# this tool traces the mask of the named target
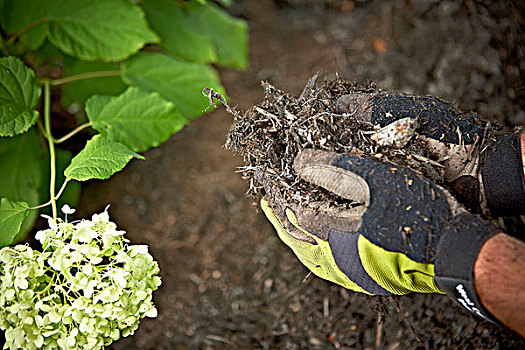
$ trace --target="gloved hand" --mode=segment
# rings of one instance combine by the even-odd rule
[[[432,157],[445,166],[445,180],[452,191],[463,204],[472,209],[480,209],[487,214],[494,216],[507,216],[525,213],[525,186],[520,145],[520,135],[513,133],[497,136],[494,143],[487,131],[491,128],[487,121],[482,119],[474,113],[464,113],[448,103],[433,97],[423,97],[381,92],[356,92],[339,97],[336,103],[337,111],[344,113],[351,113],[357,118],[378,127],[383,127],[395,121],[405,118],[417,126],[418,141],[425,145]]]
[[[341,285],[351,290],[373,295],[404,295],[412,292],[431,293],[448,293],[455,299],[464,300],[463,305],[484,318],[490,317],[477,299],[472,281],[474,261],[483,243],[494,234],[501,231],[498,227],[462,209],[447,191],[407,168],[399,168],[362,157],[325,151],[305,150],[296,157],[294,165],[297,176],[352,202],[345,206],[322,202],[311,202],[303,204],[287,203],[276,188],[269,190],[261,203],[262,209],[276,229],[279,236],[294,252],[302,263],[318,276]]]

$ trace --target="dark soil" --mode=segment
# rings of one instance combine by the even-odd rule
[[[159,318],[144,320],[135,335],[113,344],[111,349],[309,349],[343,348],[348,349],[489,349],[521,349],[525,347],[522,339],[510,331],[481,321],[440,295],[414,295],[391,299],[383,312],[375,298],[365,297],[311,276],[291,252],[278,238],[270,224],[245,195],[250,186],[234,171],[244,163],[222,147],[233,118],[222,109],[197,120],[160,147],[146,153],[146,161],[136,161],[109,181],[92,183],[85,187],[78,215],[83,216],[102,210],[110,202],[110,214],[133,242],[148,243],[161,268],[163,285],[154,298],[159,310]],[[422,95],[432,94],[457,103],[464,110],[473,110],[511,126],[525,123],[524,10],[517,2],[476,2],[472,1],[416,2],[319,1],[311,0],[250,1],[236,0],[231,12],[250,21],[251,69],[244,72],[221,68],[221,76],[231,99],[242,111],[263,100],[262,79],[297,97],[310,77],[320,71],[320,79],[333,79],[336,71],[345,79],[366,84],[371,78],[376,79],[378,88]]]

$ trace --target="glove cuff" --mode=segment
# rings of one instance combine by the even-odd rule
[[[525,213],[525,183],[521,152],[519,134],[514,133],[497,136],[495,145],[485,153],[481,173],[484,193],[487,201],[487,205],[493,217],[494,216],[508,216],[517,215]]]
[[[441,238],[436,251],[435,270],[436,275],[435,280],[440,287],[452,300],[473,313],[495,324],[500,324],[484,307],[478,297],[474,286],[473,279],[474,265],[480,250],[484,243],[495,234],[502,231],[497,226],[480,218],[479,216],[471,214],[461,214],[452,221],[450,226]]]

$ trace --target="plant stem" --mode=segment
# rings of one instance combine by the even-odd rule
[[[44,119],[45,129],[49,146],[50,156],[50,198],[52,207],[53,219],[57,218],[56,198],[55,194],[56,172],[56,166],[55,149],[54,140],[52,136],[51,129],[50,110],[51,112],[50,95],[50,80],[44,80]]]
[[[99,71],[83,73],[62,78],[58,79],[51,80],[51,85],[56,86],[72,82],[79,80],[93,78],[101,77],[118,76],[122,75],[120,70],[112,70],[110,71]]]
[[[57,144],[65,141],[73,136],[82,130],[86,128],[91,126],[91,123],[89,122],[79,126],[70,132],[66,135],[59,139],[55,140],[55,144],[56,142]]]
[[[60,197],[66,186],[69,180],[67,178],[62,185],[58,193],[56,194],[55,199],[56,201]],[[51,198],[48,202],[32,207],[29,208],[30,210],[39,209],[47,206],[52,203],[52,202]]]
[[[50,200],[45,203],[32,207],[28,208],[31,210],[39,209],[47,206],[50,204],[51,204],[51,200]]]
[[[18,38],[23,34],[39,24],[44,22],[48,20],[49,19],[44,17],[39,19],[34,22],[23,28],[19,31],[10,37],[6,43],[6,46],[8,46],[14,43],[16,40]]]
[[[41,133],[43,134],[44,138],[48,139],[47,138],[47,134],[45,129],[43,125],[41,120],[39,118],[37,121],[37,125]]]
[[[55,199],[58,200],[58,199],[61,195],[63,191],[64,191],[67,184],[69,180],[66,178],[59,191],[56,195]]]

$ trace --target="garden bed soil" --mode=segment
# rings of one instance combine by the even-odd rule
[[[246,194],[251,188],[235,171],[243,165],[243,159],[222,148],[233,119],[223,108],[193,122],[160,147],[145,153],[146,161],[136,161],[109,181],[91,183],[85,186],[78,215],[85,216],[102,210],[111,203],[110,214],[134,243],[147,243],[160,265],[163,284],[154,297],[159,310],[158,318],[143,320],[135,336],[122,339],[112,345],[111,349],[449,349],[524,349],[523,339],[507,329],[492,325],[473,316],[441,295],[413,295],[396,298],[378,299],[351,292],[310,275],[293,254],[279,239],[255,203]],[[300,0],[259,1],[237,0],[230,9],[233,14],[247,19],[250,27],[250,50],[251,68],[243,72],[227,69],[220,69],[223,82],[236,109],[243,112],[264,99],[264,91],[259,82],[266,81],[293,96],[299,96],[308,80],[319,71],[319,81],[334,79],[337,71],[343,79],[367,85],[374,78],[378,88],[422,95],[432,94],[456,103],[464,110],[472,110],[510,126],[525,122],[523,7],[517,2],[478,2],[470,1],[420,2],[326,1]],[[519,219],[500,221],[510,228],[522,225]]]

